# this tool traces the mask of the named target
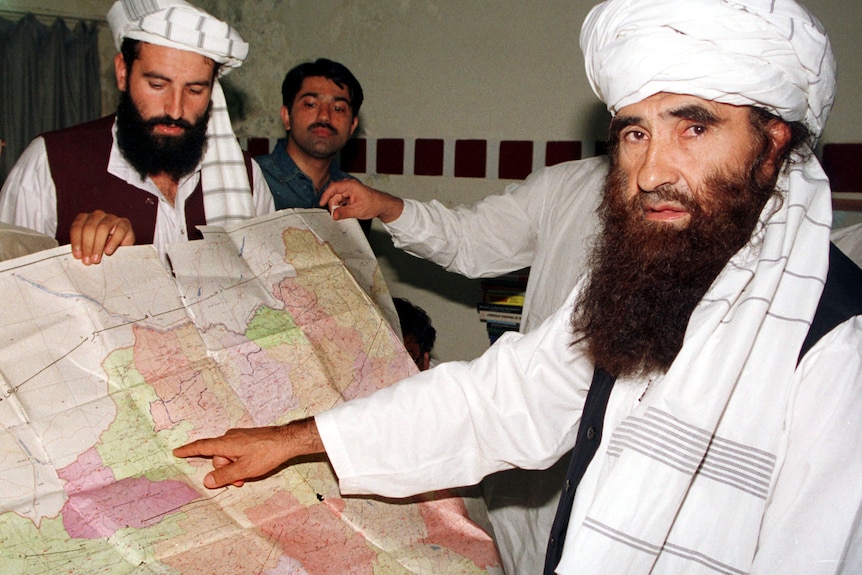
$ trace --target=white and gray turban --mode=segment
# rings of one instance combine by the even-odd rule
[[[580,45],[585,57],[586,71],[593,90],[606,104],[611,113],[660,92],[692,95],[723,103],[762,107],[789,122],[802,121],[816,138],[820,136],[833,104],[836,84],[836,68],[829,40],[821,23],[794,0],[608,0],[592,9],[581,30]]]
[[[230,25],[182,0],[117,0],[106,16],[118,51],[124,38],[128,38],[162,46],[198,53],[207,57],[222,65],[221,74],[227,73],[231,69],[240,66],[248,55],[249,46]]]

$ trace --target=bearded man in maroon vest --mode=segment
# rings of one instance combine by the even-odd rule
[[[117,0],[107,15],[118,50],[114,63],[120,101],[115,115],[37,137],[20,157],[0,192],[0,221],[23,226],[55,237],[60,244],[71,244],[72,255],[86,264],[97,263],[123,245],[154,244],[164,261],[168,243],[201,238],[197,225],[221,225],[274,211],[272,197],[257,164],[243,154],[233,133],[218,77],[243,63],[249,47],[229,25],[181,0]]]

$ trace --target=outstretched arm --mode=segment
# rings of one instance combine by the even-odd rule
[[[100,209],[90,213],[80,213],[72,223],[69,231],[71,248],[73,257],[82,261],[85,265],[98,264],[101,260],[103,254],[112,255],[119,246],[135,245],[135,236],[130,220],[112,214],[108,214]]]
[[[256,428],[230,429],[221,437],[198,440],[172,450],[176,457],[185,458],[199,456],[212,458],[214,470],[206,475],[203,485],[208,488],[218,488],[230,484],[242,486],[244,481],[264,476],[295,457],[320,453],[326,453],[313,418],[291,422],[287,425]]]
[[[335,220],[354,218],[365,220],[371,219],[376,217],[384,223],[388,223],[396,219],[402,214],[404,202],[399,198],[364,185],[359,181],[347,179],[331,183],[322,194],[319,205],[327,207]]]

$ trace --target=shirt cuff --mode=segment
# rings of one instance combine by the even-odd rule
[[[414,229],[417,224],[417,217],[418,211],[417,207],[418,201],[409,199],[403,199],[403,209],[401,215],[391,222],[387,223],[381,222],[388,233],[397,239],[402,234],[407,233]]]
[[[350,489],[341,481],[341,477],[353,477],[356,473],[350,462],[349,451],[343,442],[338,429],[337,419],[338,405],[336,407],[314,416],[316,426],[328,458],[339,481],[339,486],[342,493],[356,494],[357,492]]]

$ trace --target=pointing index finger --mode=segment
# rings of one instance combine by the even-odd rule
[[[172,452],[175,457],[181,458],[185,458],[198,456],[203,457],[212,457],[219,454],[213,450],[211,439],[200,439],[176,448]]]

